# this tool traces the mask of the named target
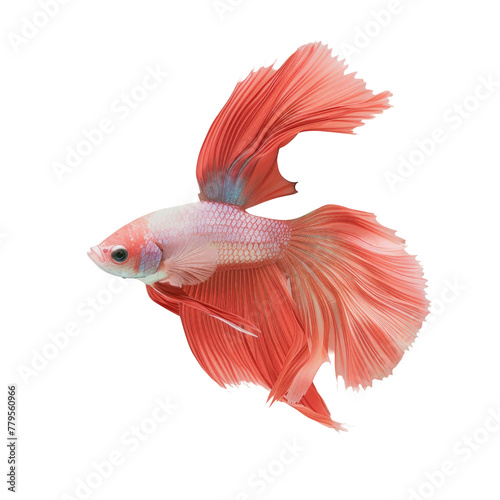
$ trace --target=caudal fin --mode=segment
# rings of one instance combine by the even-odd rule
[[[350,134],[367,119],[371,118],[389,107],[388,99],[391,94],[387,91],[377,94],[367,89],[364,80],[356,79],[353,73],[345,74],[346,65],[331,55],[331,50],[318,42],[301,46],[277,71],[271,67],[257,69],[237,85],[228,101],[214,121],[201,148],[197,165],[197,177],[200,188],[200,199],[233,204],[247,208],[271,199],[296,193],[295,184],[283,178],[278,170],[277,157],[279,149],[287,144],[300,132],[317,130]]]
[[[344,379],[346,386],[357,388],[370,386],[373,380],[388,376],[401,359],[405,351],[413,342],[427,314],[429,303],[425,296],[425,281],[422,276],[422,269],[416,259],[404,250],[404,240],[395,235],[394,231],[379,224],[373,214],[331,205],[324,207],[291,222],[293,228],[287,257],[278,263],[290,280],[292,294],[312,346],[311,359],[298,375],[288,392],[288,398],[294,400],[303,394],[321,364],[328,359],[328,351],[334,351],[336,373]]]

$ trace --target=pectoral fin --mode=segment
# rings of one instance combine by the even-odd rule
[[[192,242],[184,242],[169,248],[170,255],[166,257],[162,264],[162,270],[166,273],[166,277],[158,283],[167,283],[176,287],[181,287],[185,285],[193,285],[201,283],[207,280],[216,271],[218,254],[216,247],[209,243],[196,241]]]

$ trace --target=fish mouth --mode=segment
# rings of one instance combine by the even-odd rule
[[[97,246],[93,246],[95,247],[91,247],[90,251],[88,252],[87,253],[90,259],[96,263],[97,264],[101,264],[105,262],[105,258],[103,253],[101,249]]]

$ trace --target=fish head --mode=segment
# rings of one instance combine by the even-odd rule
[[[98,245],[91,248],[88,254],[89,258],[100,268],[110,274],[126,278],[143,278],[156,272],[162,260],[162,251],[159,245],[149,236],[146,221],[142,218],[126,225],[111,235]]]

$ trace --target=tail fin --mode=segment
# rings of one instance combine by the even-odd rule
[[[343,425],[332,420],[329,410],[312,383],[296,401],[289,401],[286,395],[289,386],[298,370],[307,363],[309,356],[308,343],[285,278],[275,263],[266,266],[250,269],[230,270],[217,272],[205,282],[183,287],[183,296],[177,310],[182,320],[187,339],[193,353],[204,370],[221,386],[237,385],[243,382],[254,383],[269,389],[278,387],[279,400],[288,404],[310,418],[336,430],[344,430]],[[257,337],[242,334],[234,330],[234,325],[219,320],[220,312],[215,315],[211,312],[225,310],[226,316],[246,318],[246,322],[257,326],[259,333]],[[165,295],[163,298],[152,296],[153,300],[171,310],[171,302],[179,298],[172,287],[162,287],[158,291]]]
[[[296,378],[288,393],[288,398],[293,401],[306,390],[320,365],[327,360],[329,351],[334,351],[336,373],[344,379],[346,386],[357,388],[371,386],[373,379],[382,379],[390,374],[414,340],[426,316],[429,303],[425,296],[425,281],[422,276],[422,270],[416,259],[404,250],[404,240],[396,236],[395,232],[379,224],[373,214],[331,205],[321,208],[301,218],[291,221],[293,229],[288,254],[278,265],[289,276],[292,293],[312,347],[311,361]]]
[[[295,137],[299,132],[316,130],[350,134],[367,119],[389,107],[388,99],[391,94],[387,91],[376,95],[366,88],[364,81],[355,78],[354,74],[344,74],[346,67],[343,62],[331,57],[331,50],[318,42],[300,47],[277,71],[270,67],[258,69],[237,85],[228,101],[214,121],[201,148],[197,165],[197,177],[200,188],[200,199],[233,204],[247,208],[271,199],[296,193],[295,184],[284,179],[279,172],[277,162],[278,151]]]

